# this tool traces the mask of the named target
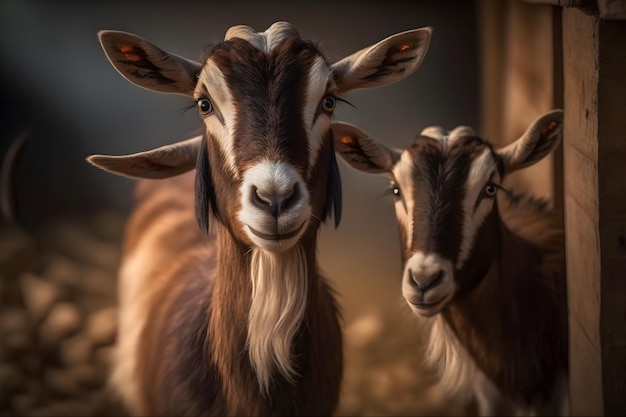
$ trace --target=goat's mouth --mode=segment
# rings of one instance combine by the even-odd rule
[[[302,222],[298,227],[288,232],[284,233],[266,233],[259,231],[248,225],[248,227],[252,234],[253,234],[261,239],[269,241],[281,241],[290,239],[298,235],[304,226],[306,222]]]
[[[435,315],[439,313],[444,307],[452,296],[446,295],[433,302],[429,302],[421,301],[416,297],[407,297],[405,298],[410,307],[415,313],[425,317],[430,317]]]
[[[438,301],[429,303],[423,302],[421,302],[409,301],[412,305],[419,309],[431,309],[439,304],[443,301],[443,298],[439,300]]]

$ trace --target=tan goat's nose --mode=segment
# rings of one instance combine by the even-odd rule
[[[425,292],[431,289],[436,287],[442,283],[444,275],[444,269],[439,269],[433,272],[428,273],[420,272],[415,272],[411,269],[409,269],[410,284],[419,290]]]
[[[273,187],[265,190],[256,186],[252,186],[252,203],[258,208],[271,214],[275,217],[288,210],[295,205],[303,197],[299,190],[298,184],[295,182],[289,187],[284,187],[281,191]]]

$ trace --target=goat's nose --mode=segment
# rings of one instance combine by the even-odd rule
[[[280,189],[273,188],[264,189],[254,186],[252,191],[252,201],[255,206],[277,217],[282,213],[293,207],[301,197],[297,183],[295,183],[291,186]]]
[[[410,269],[409,270],[409,283],[421,291],[424,292],[436,287],[442,283],[444,275],[444,269],[439,269],[433,272],[426,273],[422,272],[416,272]]]

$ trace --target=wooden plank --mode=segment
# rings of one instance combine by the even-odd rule
[[[598,15],[575,9],[563,9],[564,86],[566,109],[565,144],[565,198],[568,265],[568,299],[570,303],[570,371],[571,375],[570,388],[573,415],[597,414],[614,415],[626,415],[626,381],[626,253],[626,143],[623,132],[626,128],[626,101],[623,96],[626,91],[626,29],[624,22],[605,19]],[[591,369],[591,364],[595,364],[598,345],[601,353],[600,367]],[[599,387],[601,398],[589,387]],[[599,334],[599,346],[595,341]]]
[[[563,86],[563,57],[562,34],[562,13],[560,8],[554,7],[552,13],[552,37],[553,61],[552,65],[553,81],[552,101],[554,108],[564,108],[564,104],[563,99],[564,95]],[[564,156],[564,145],[562,142],[554,152],[552,157],[553,161],[553,196],[554,208],[563,214],[564,206],[564,164],[563,160]],[[561,219],[562,223],[565,220]]]
[[[531,4],[516,0],[509,3],[506,37],[507,43],[504,65],[504,77],[502,89],[504,91],[503,116],[504,123],[501,138],[508,143],[519,137],[533,120],[541,114],[554,108],[553,97],[553,43],[545,41],[552,38],[552,18],[553,6],[537,4]],[[536,165],[514,173],[507,178],[506,183],[552,201],[553,193],[552,155]]]
[[[577,321],[570,319],[570,357],[583,357],[586,359],[577,363],[570,371],[570,392],[571,416],[592,416],[603,415],[602,410],[602,385],[595,382],[601,380],[601,376],[602,358],[600,353],[594,348],[585,335],[585,331]]]
[[[575,9],[564,9],[562,13],[565,121],[564,189],[565,199],[566,251],[567,255],[570,344],[570,398],[572,415],[602,415],[604,410],[600,329],[600,245],[598,233],[597,154],[598,125],[597,96],[599,78],[598,69],[598,19]]]
[[[603,364],[604,386],[609,388],[608,393],[605,387],[604,402],[605,415],[621,416],[625,415],[624,411],[624,407],[626,388],[626,379],[623,372],[626,367],[626,347],[622,346],[613,346],[609,345],[604,347],[602,360]],[[623,370],[621,372],[615,372],[615,370]]]
[[[517,0],[498,1],[483,0],[478,3],[481,32],[482,94],[482,108],[481,133],[498,146],[505,145],[517,139],[532,121],[541,114],[555,108],[554,79],[554,44],[545,40],[553,38],[553,6],[531,4]],[[553,170],[553,154],[536,165],[514,173],[507,177],[504,184],[553,201],[555,188]],[[559,209],[561,206],[562,191],[559,185]]]
[[[503,115],[502,111],[504,96],[502,91],[503,81],[503,69],[506,43],[504,34],[506,29],[509,1],[479,0],[478,5],[478,12],[480,44],[479,50],[481,67],[481,118],[479,131],[482,135],[495,141],[502,135]]]
[[[599,129],[598,135],[599,225],[602,281],[601,288],[602,304],[600,330],[603,359],[603,379],[604,411],[606,415],[626,415],[626,402],[624,376],[626,372],[626,284],[626,143],[624,136],[626,125],[626,25],[625,21],[601,19],[599,25],[599,87],[598,91]]]
[[[599,353],[601,349],[600,335],[598,325],[600,321],[600,282],[598,278],[600,273],[600,263],[595,251],[590,250],[588,243],[598,241],[596,222],[589,216],[571,196],[567,195],[565,199],[566,210],[565,223],[567,234],[568,306],[571,316],[576,318],[578,324],[582,326],[592,345]],[[579,365],[578,360],[572,362],[570,369]],[[566,166],[571,164],[572,160],[565,158]]]

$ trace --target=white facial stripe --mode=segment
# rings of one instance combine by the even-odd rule
[[[205,127],[218,142],[221,150],[224,155],[227,165],[232,174],[237,178],[238,174],[235,157],[233,136],[235,123],[237,116],[237,112],[232,95],[222,72],[210,58],[201,72],[197,89],[198,94],[201,94],[201,87],[204,86],[209,93],[214,106],[218,109],[223,119],[224,125],[213,115],[209,116],[204,119],[205,123]]]
[[[475,239],[475,235],[490,211],[492,200],[488,199],[484,199],[474,211],[475,203],[479,195],[488,181],[496,166],[496,161],[493,157],[490,149],[486,148],[472,163],[468,175],[465,186],[466,195],[463,204],[463,211],[464,215],[461,247],[459,256],[456,267],[460,269],[468,258]]]
[[[412,214],[415,205],[414,198],[414,185],[412,180],[413,176],[412,170],[413,162],[411,155],[408,151],[404,151],[401,155],[400,159],[392,169],[393,174],[402,195],[402,199],[397,201],[395,205],[396,213],[398,221],[405,226],[407,235],[406,247],[411,249],[412,245],[414,232],[414,223],[412,220]]]
[[[308,79],[308,84],[304,109],[304,115],[305,127],[310,127],[308,140],[309,152],[309,170],[313,167],[316,160],[323,141],[323,135],[329,129],[330,123],[330,119],[323,114],[315,120],[314,119],[321,101],[325,94],[329,80],[332,74],[324,59],[319,55],[309,70]]]

